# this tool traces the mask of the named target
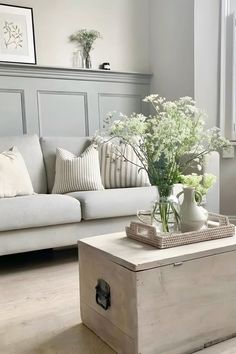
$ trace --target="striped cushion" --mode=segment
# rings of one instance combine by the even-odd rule
[[[68,151],[61,148],[57,148],[56,155],[56,169],[55,180],[53,188],[52,193],[64,193],[76,191],[96,190],[100,190],[104,189],[101,179],[98,152],[94,145],[90,145],[84,152],[80,157],[78,157]]]
[[[131,146],[123,144],[119,144],[116,149],[114,144],[101,137],[97,136],[92,140],[97,144],[99,153],[100,165],[102,181],[104,187],[108,189],[113,188],[138,187],[145,186],[150,186],[149,178],[145,170],[139,168],[138,166],[141,166],[141,162],[136,155]],[[131,162],[127,162],[122,156],[119,156],[121,150],[123,155]]]

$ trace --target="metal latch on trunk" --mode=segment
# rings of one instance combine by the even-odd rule
[[[109,310],[107,309],[111,306],[110,291],[110,287],[108,283],[104,280],[102,279],[98,279],[97,286],[95,287],[96,291],[96,303],[100,306],[105,310]]]

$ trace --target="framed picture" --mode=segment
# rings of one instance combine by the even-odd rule
[[[8,62],[21,63],[36,64],[35,42],[34,33],[33,16],[33,12],[32,8],[15,6],[12,5],[0,4],[0,62]]]

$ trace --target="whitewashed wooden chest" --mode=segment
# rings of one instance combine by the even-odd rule
[[[117,352],[125,354],[180,354],[191,353],[215,341],[224,339],[236,335],[236,240],[235,236],[224,239],[211,241],[163,250],[159,250],[152,247],[126,238],[125,234],[121,233],[107,235],[89,238],[79,241],[80,291],[82,321]]]

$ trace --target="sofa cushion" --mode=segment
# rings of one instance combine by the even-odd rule
[[[89,146],[91,142],[88,137],[44,137],[40,139],[41,145],[45,164],[47,177],[48,187],[48,191],[51,192],[53,188],[55,176],[56,152],[57,147],[59,147],[67,150],[78,156]]]
[[[82,218],[86,220],[125,216],[136,215],[137,210],[142,209],[150,209],[153,204],[158,197],[157,188],[153,186],[151,187],[139,187],[116,189],[108,189],[101,191],[94,191],[74,192],[66,194],[72,196],[80,201],[82,210]]]
[[[81,212],[80,203],[75,199],[68,196],[61,195],[57,195],[37,194],[39,195],[24,196],[0,199],[0,212],[1,216],[0,231],[4,231],[17,229],[30,228],[71,223],[80,222],[81,218]]]
[[[97,146],[99,154],[102,182],[105,188],[109,189],[112,188],[122,188],[133,187],[150,186],[149,178],[146,171],[139,167],[143,165],[140,160],[137,156],[133,149],[129,144],[125,144],[119,141],[119,139],[112,139],[96,135],[92,140]]]
[[[75,191],[100,190],[104,189],[101,179],[98,151],[94,145],[90,145],[79,157],[64,149],[57,148],[56,159],[56,166],[55,181],[52,193],[58,193],[62,194]]]
[[[37,135],[21,135],[23,136],[4,137],[0,137],[0,152],[8,150],[14,146],[16,146],[21,154],[23,158],[30,176],[33,187],[36,193],[47,193],[47,187],[46,176],[43,159],[42,152]]]
[[[34,194],[33,186],[32,185],[29,174],[22,156],[16,147],[10,148],[10,150],[0,153],[0,198],[17,196],[24,195],[30,195]]]

